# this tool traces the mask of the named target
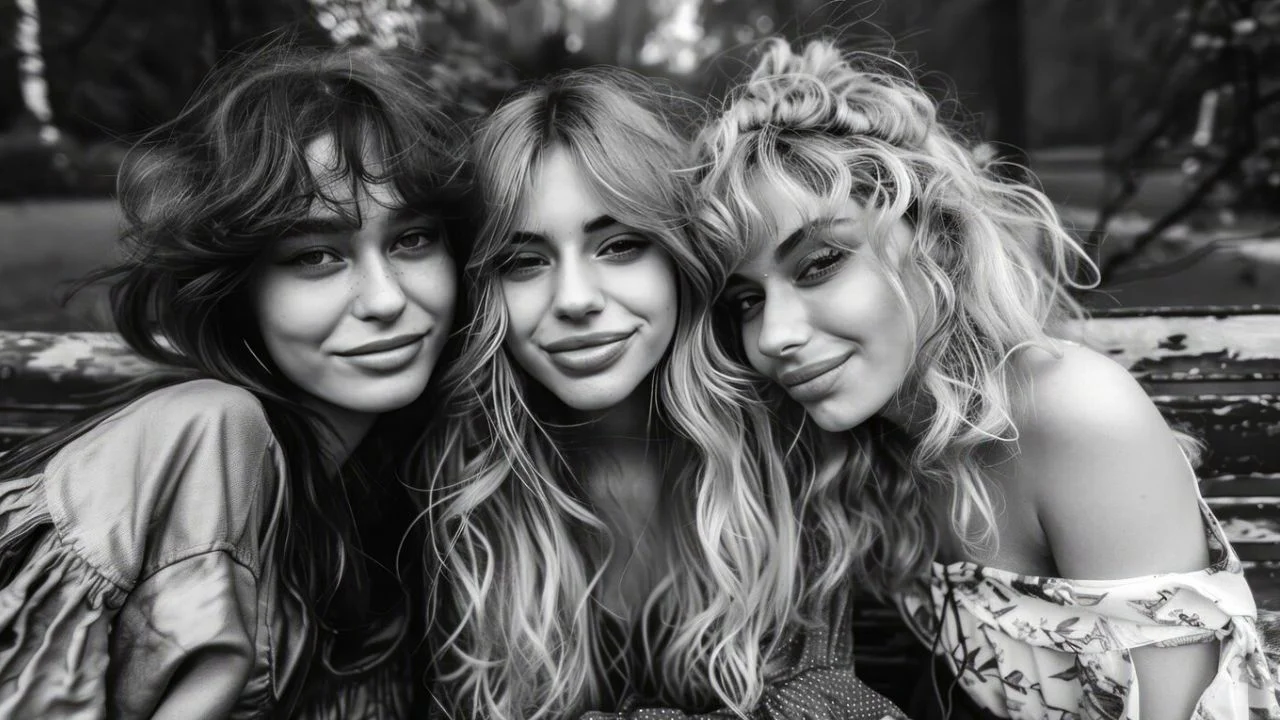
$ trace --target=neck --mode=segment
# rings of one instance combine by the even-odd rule
[[[578,414],[578,425],[575,430],[579,444],[585,449],[583,478],[594,507],[614,529],[626,535],[631,534],[635,522],[646,522],[659,501],[664,480],[664,441],[656,431],[650,400],[650,385],[645,383],[623,402],[604,410]]]
[[[932,413],[930,405],[920,393],[905,393],[901,391],[893,396],[890,401],[880,412],[880,416],[903,429],[913,438],[917,438],[927,430]]]
[[[578,432],[585,438],[589,438],[594,447],[608,447],[617,444],[626,446],[638,443],[648,443],[652,440],[653,414],[650,401],[652,384],[646,381],[623,401],[609,408],[575,413],[575,419],[579,424]]]
[[[606,611],[622,618],[636,618],[657,585],[669,573],[671,533],[668,517],[661,510],[666,482],[666,447],[661,437],[655,437],[655,422],[650,410],[650,387],[647,383],[620,404],[601,412],[578,415],[583,424],[577,428],[581,444],[586,445],[583,479],[591,506],[608,530],[612,551],[603,567],[596,599]]]
[[[315,398],[309,398],[304,404],[310,409],[318,413],[325,422],[317,428],[321,446],[326,452],[330,472],[336,472],[347,461],[354,450],[364,440],[378,415],[374,413],[361,412],[339,407]]]

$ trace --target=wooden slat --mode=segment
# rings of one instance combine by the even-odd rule
[[[1152,397],[1170,424],[1185,430],[1206,443],[1207,447],[1200,470],[1202,476],[1269,473],[1280,473],[1280,395],[1259,393],[1250,395],[1200,395],[1188,397],[1165,395]]]
[[[1254,594],[1256,604],[1260,610],[1276,613],[1280,613],[1280,561],[1244,561],[1245,575]]]
[[[0,332],[0,410],[23,410],[42,408],[52,411],[75,410],[94,400],[94,395],[112,384],[140,375],[155,366],[133,354],[114,333],[96,333]]]
[[[1199,472],[1201,493],[1207,498],[1216,497],[1280,497],[1280,473],[1264,473],[1230,474],[1218,476],[1208,476],[1203,472]]]
[[[1098,313],[1086,323],[1073,329],[1075,337],[1107,353],[1145,382],[1280,381],[1280,307],[1249,306],[1237,308],[1185,308],[1143,309],[1142,314],[1127,312]]]
[[[1120,319],[1124,318],[1165,317],[1220,317],[1266,315],[1280,316],[1280,304],[1248,304],[1246,305],[1191,305],[1169,306],[1137,306],[1090,309],[1089,314],[1093,318]]]

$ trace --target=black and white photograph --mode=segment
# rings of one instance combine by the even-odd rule
[[[0,0],[0,720],[1280,720],[1280,0],[102,0]]]

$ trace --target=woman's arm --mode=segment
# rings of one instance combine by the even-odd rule
[[[1061,360],[1036,367],[1027,390],[1030,402],[1018,424],[1020,454],[1014,461],[1017,481],[1032,484],[1040,523],[1059,575],[1071,579],[1118,579],[1202,570],[1210,563],[1195,478],[1170,429],[1144,391],[1123,367],[1085,348],[1069,347]],[[1132,650],[1139,691],[1141,720],[1188,718],[1217,669],[1217,642],[1163,648],[1150,645]]]
[[[226,717],[244,692],[254,666],[257,618],[257,582],[253,573],[225,551],[215,550],[176,562],[150,577],[130,593],[116,620],[110,640],[111,674],[111,716],[131,718],[213,719]]]
[[[3,481],[0,524],[23,532],[0,535],[0,574],[9,580],[0,593],[0,628],[15,641],[0,644],[0,717],[220,717],[241,698],[257,658],[258,566],[264,521],[273,511],[279,471],[273,438],[256,398],[244,391],[207,380],[166,388],[143,397],[68,443],[36,478]]]

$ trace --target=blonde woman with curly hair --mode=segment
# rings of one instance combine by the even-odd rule
[[[440,602],[433,615],[440,636],[436,698],[449,716],[490,718],[677,717],[684,713],[713,712],[741,717],[896,718],[900,711],[856,681],[839,611],[824,626],[796,626],[798,527],[780,459],[768,452],[770,424],[763,408],[746,403],[748,386],[712,339],[709,310],[716,290],[709,268],[686,235],[689,180],[677,172],[688,145],[659,108],[672,98],[626,72],[598,69],[560,75],[518,91],[479,127],[473,150],[484,216],[467,273],[475,319],[450,384],[460,389],[454,403],[464,467],[439,475],[461,480],[434,486],[428,519],[442,576]]]
[[[699,233],[727,276],[721,307],[737,357],[761,375],[789,432],[779,434],[804,489],[798,503],[811,548],[809,597],[835,596],[858,589],[897,599],[914,631],[941,657],[954,682],[934,676],[920,694],[925,716],[949,715],[967,701],[977,716],[1007,718],[1244,718],[1280,716],[1255,624],[1255,605],[1236,556],[1199,495],[1188,451],[1126,369],[1088,348],[1060,339],[1063,323],[1082,314],[1069,294],[1077,266],[1090,263],[1040,191],[992,175],[937,118],[937,106],[902,67],[871,54],[843,54],[829,42],[813,42],[798,53],[774,40],[697,143],[700,177]]]

